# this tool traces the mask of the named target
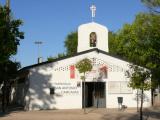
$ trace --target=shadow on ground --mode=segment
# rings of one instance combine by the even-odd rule
[[[153,119],[160,119],[160,109],[154,108],[151,109],[153,110],[148,109],[144,110],[144,116],[148,116],[148,118]]]
[[[0,113],[0,117],[4,117],[8,116],[12,113],[16,113],[20,112],[25,111],[23,106],[15,105],[11,105],[13,106],[10,106],[7,108],[5,113],[4,114],[1,110]]]
[[[111,114],[109,113],[105,114],[102,118],[102,120],[139,120],[139,115],[137,114],[129,113],[122,111],[124,112],[117,112],[119,113],[116,112]]]
[[[110,112],[109,112],[105,114],[104,115],[102,118],[102,120],[138,120],[140,119],[139,114],[139,112],[132,112],[134,113],[130,112],[132,113],[125,111],[116,111],[115,109],[114,113],[113,111],[111,115]],[[160,118],[160,109],[145,109],[143,112],[143,120],[151,120],[153,119],[156,120],[154,119],[159,120]]]

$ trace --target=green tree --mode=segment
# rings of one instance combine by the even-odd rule
[[[130,66],[132,70],[133,71],[135,72],[131,73],[131,77],[130,79],[129,86],[133,88],[133,89],[137,89],[141,90],[141,94],[140,98],[141,98],[140,115],[140,120],[143,120],[143,109],[144,95],[144,91],[146,90],[150,90],[151,88],[151,81],[150,77],[151,75],[149,71],[144,68],[140,67],[136,65],[132,65]]]
[[[117,42],[115,38],[116,38],[116,33],[110,31],[108,34],[108,41],[109,49],[109,53],[113,55],[116,55],[116,51],[118,42]]]
[[[132,24],[125,24],[122,29],[117,32],[116,35],[115,40],[118,44],[117,43],[117,48],[115,51],[116,54],[129,61],[140,66],[144,66],[144,67],[149,69],[151,74],[152,74],[151,79],[152,84],[151,84],[145,80],[150,77],[149,72],[142,68],[136,67],[138,66],[133,66],[132,68],[135,72],[132,74],[130,86],[131,87],[135,89],[140,89],[142,92],[141,97],[141,101],[140,116],[142,120],[143,112],[142,113],[143,105],[143,94],[144,90],[147,90],[151,88],[150,84],[151,86],[155,88],[159,83],[160,85],[160,73],[159,75],[160,69],[160,50],[158,46],[160,46],[160,25],[159,23],[160,19],[160,15],[156,14],[146,13],[139,13],[136,17]]]
[[[0,34],[0,61],[1,63],[9,59],[11,56],[16,54],[17,52],[17,45],[19,45],[20,39],[23,39],[24,37],[24,33],[19,31],[19,27],[22,23],[23,22],[19,19],[16,20],[14,19],[10,16],[10,11],[11,13],[10,9],[5,6],[4,7],[0,5]]]
[[[72,33],[68,34],[64,43],[65,44],[66,52],[67,56],[70,56],[76,54],[77,52],[78,38],[78,32],[70,32]]]
[[[85,59],[79,61],[79,62],[76,63],[76,68],[78,69],[79,73],[83,73],[83,77],[82,75],[81,78],[84,82],[84,89],[83,94],[84,108],[84,113],[86,113],[85,104],[85,86],[86,72],[93,70],[92,69],[92,61],[87,58],[83,58]]]
[[[59,53],[59,54],[53,57],[51,57],[51,56],[47,58],[47,61],[54,61],[56,59],[61,58],[67,56],[63,53]]]
[[[117,55],[122,57],[129,61],[138,65],[143,66],[151,70],[152,78],[153,81],[156,82],[160,82],[160,75],[158,74],[160,71],[160,48],[159,50],[160,42],[160,25],[159,23],[160,19],[160,15],[145,13],[141,13],[137,15],[136,18],[132,24],[125,24],[122,29],[118,31],[115,38],[117,43],[118,43],[115,52]]]
[[[160,13],[160,0],[141,0],[141,2],[145,4],[152,12],[156,13]]]
[[[0,5],[0,47],[1,45],[0,50],[0,84],[4,83],[3,84],[3,90],[2,97],[3,95],[2,102],[2,109],[5,113],[5,102],[8,98],[9,97],[7,92],[6,91],[10,88],[7,88],[7,84],[10,84],[10,79],[14,79],[16,74],[17,69],[19,65],[19,64],[16,63],[11,61],[10,58],[17,53],[17,47],[19,44],[20,40],[24,38],[24,33],[19,31],[19,27],[22,23],[22,21],[18,19],[16,20],[10,15],[11,11],[9,7],[9,4],[8,4],[5,6]]]

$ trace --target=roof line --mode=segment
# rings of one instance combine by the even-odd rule
[[[21,71],[35,67],[40,66],[42,65],[51,63],[66,59],[77,56],[87,53],[94,51],[98,51],[96,52],[100,53],[111,56],[112,57],[117,58],[124,61],[128,61],[124,59],[119,57],[119,56],[112,55],[107,52],[101,50],[97,48],[94,48],[92,49],[80,52],[70,56],[66,56],[59,58],[55,59],[52,61],[46,61],[41,63],[35,64],[28,66],[24,67],[18,71]]]

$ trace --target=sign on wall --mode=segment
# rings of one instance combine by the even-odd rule
[[[79,95],[81,90],[81,83],[77,81],[78,82],[71,83],[73,82],[69,83],[71,82],[59,82],[53,83],[53,85],[55,89],[55,93],[58,95]]]

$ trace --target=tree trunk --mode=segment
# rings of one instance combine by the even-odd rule
[[[84,107],[84,115],[86,112],[86,108],[85,95],[85,72],[84,75],[84,89],[83,93],[84,97],[83,95]]]
[[[160,86],[158,84],[158,106],[160,103]]]
[[[5,113],[6,109],[6,84],[4,80],[4,84],[2,88],[2,112]]]
[[[5,102],[5,98],[4,89],[4,85],[2,88],[2,111],[4,114],[5,110],[5,104],[4,106]]]
[[[5,113],[6,111],[6,104],[7,100],[6,102],[7,98],[7,65],[5,62],[4,67],[4,82],[3,80],[4,83],[2,89],[2,112]]]
[[[144,91],[145,90],[141,89],[142,93],[141,94],[141,101],[140,114],[140,120],[143,120],[143,97]]]
[[[137,88],[137,112],[139,112],[139,93]]]

